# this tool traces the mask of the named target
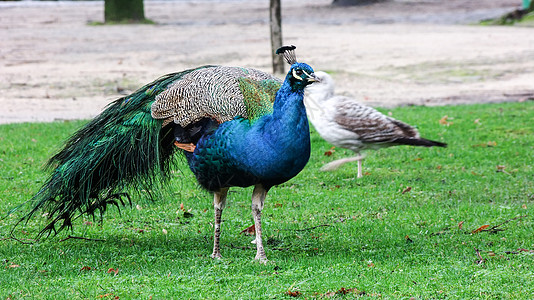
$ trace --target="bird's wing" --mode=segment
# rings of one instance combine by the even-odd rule
[[[412,126],[407,124],[403,122],[390,117],[387,117],[392,124],[396,127],[396,132],[404,138],[410,138],[415,139],[420,138],[420,135],[417,129]]]
[[[416,129],[407,124],[386,116],[375,109],[367,106],[362,105],[349,98],[340,96],[336,96],[331,100],[334,100],[336,110],[335,121],[338,125],[358,135],[360,140],[364,143],[387,143],[392,142],[401,137],[414,137],[418,134]]]
[[[237,116],[248,117],[244,101],[244,98],[238,82],[238,78],[246,78],[259,81],[267,79],[278,80],[271,75],[258,70],[246,68],[215,66],[211,66],[193,71],[170,85],[168,88],[157,96],[155,101],[152,105],[152,117],[156,119],[165,119],[164,125],[173,122],[185,127],[204,118],[209,118],[214,119],[220,123],[228,121]]]
[[[273,105],[277,92],[280,88],[281,84],[278,80],[269,79],[258,81],[253,79],[241,77],[243,78],[239,78],[239,86],[243,95],[247,114],[250,121],[253,122],[263,115],[272,113],[273,109]]]

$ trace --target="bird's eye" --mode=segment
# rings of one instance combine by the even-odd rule
[[[301,76],[303,73],[303,71],[299,69],[298,69],[295,71],[296,75]]]

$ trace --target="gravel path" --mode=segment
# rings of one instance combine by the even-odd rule
[[[0,123],[90,118],[98,114],[107,103],[166,73],[206,64],[215,64],[253,67],[270,72],[270,48],[267,1],[223,1],[219,3],[204,1],[148,1],[144,2],[146,16],[159,25],[121,25],[109,26],[87,25],[91,22],[103,20],[103,2],[0,2]],[[534,35],[531,28],[474,26],[470,24],[478,20],[498,16],[517,8],[520,0],[400,0],[362,7],[338,8],[329,6],[330,0],[283,1],[283,34],[285,43],[297,45],[297,55],[316,69],[331,72],[337,83],[339,93],[353,96],[366,104],[385,107],[413,104],[435,105],[503,101],[521,101],[534,95]]]

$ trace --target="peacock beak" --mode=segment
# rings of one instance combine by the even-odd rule
[[[314,74],[316,73],[311,73],[309,77],[306,80],[308,85],[309,84],[310,84],[314,82],[319,82],[321,81],[320,78],[319,78]]]

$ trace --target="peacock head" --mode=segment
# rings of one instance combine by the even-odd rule
[[[286,81],[289,82],[290,86],[294,89],[299,90],[303,90],[306,86],[320,80],[315,76],[313,68],[307,64],[297,62],[294,50],[297,47],[293,46],[283,46],[276,51],[276,54],[282,54],[286,61],[291,67],[286,77]]]

